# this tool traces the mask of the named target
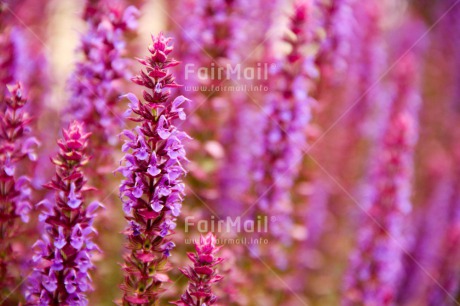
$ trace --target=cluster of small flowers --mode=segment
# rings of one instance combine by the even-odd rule
[[[356,30],[356,36],[358,37],[355,42],[356,53],[352,58],[351,67],[356,85],[348,89],[349,102],[355,104],[359,102],[352,110],[349,117],[352,133],[356,135],[362,135],[370,137],[370,140],[378,140],[382,131],[379,127],[385,124],[388,116],[388,102],[390,99],[385,94],[386,89],[384,84],[378,80],[385,70],[387,61],[382,25],[382,9],[381,4],[376,1],[369,1],[364,4],[356,8],[356,17],[360,23],[366,25]],[[367,116],[367,120],[359,120]]]
[[[460,215],[458,211],[458,204],[460,200],[460,186],[458,169],[457,169],[456,178],[451,184],[452,190],[446,202],[448,206],[446,210],[447,214],[449,214],[448,218],[444,219],[445,223],[445,231],[440,235],[436,237],[436,242],[440,247],[435,250],[441,251],[444,256],[440,258],[435,256],[435,263],[439,265],[439,275],[437,284],[430,283],[428,297],[429,301],[429,305],[449,305],[452,300],[452,293],[458,292],[460,285],[460,279],[459,275],[460,267],[459,263],[460,257]],[[433,244],[426,247],[433,252]],[[439,223],[443,220],[437,220]]]
[[[119,98],[116,81],[128,78],[127,59],[123,58],[125,51],[124,33],[136,29],[139,12],[133,5],[123,10],[109,6],[103,1],[88,1],[84,14],[84,19],[88,27],[87,32],[81,38],[81,44],[78,50],[83,56],[82,60],[76,64],[75,71],[69,80],[70,100],[67,112],[72,118],[80,121],[99,138],[100,142],[114,144],[117,140],[118,129],[123,123],[122,115],[116,106]]]
[[[31,103],[28,103],[27,109],[34,107],[34,113],[39,112],[43,107],[41,97],[48,87],[47,81],[49,80],[44,68],[46,64],[46,60],[42,53],[41,48],[29,40],[30,36],[24,28],[17,27],[4,27],[0,36],[0,80],[2,84],[12,84],[17,80],[21,80],[21,84],[28,89],[28,93]]]
[[[243,214],[248,204],[248,193],[250,193],[252,185],[252,171],[258,166],[254,159],[255,156],[260,156],[262,147],[260,137],[265,120],[262,114],[253,108],[240,98],[233,99],[235,105],[239,110],[237,114],[233,116],[230,123],[227,128],[223,131],[221,141],[226,144],[227,153],[218,173],[219,177],[219,205],[216,209],[221,216],[237,216]],[[245,147],[244,152],[239,148]],[[250,211],[254,211],[251,206]]]
[[[385,143],[385,147],[381,153],[379,176],[374,184],[375,192],[371,206],[367,211],[369,220],[368,226],[362,228],[360,234],[359,249],[352,257],[350,275],[356,283],[351,283],[347,290],[349,294],[349,299],[345,301],[345,305],[354,305],[359,301],[368,304],[389,305],[394,298],[394,285],[398,278],[398,272],[401,267],[401,247],[404,243],[403,238],[404,217],[411,209],[410,203],[408,199],[408,188],[409,174],[407,169],[413,144],[410,138],[412,123],[409,116],[402,114],[393,119],[388,131]]]
[[[355,0],[338,0],[328,2],[318,1],[318,6],[321,12],[322,24],[327,37],[323,40],[317,60],[318,66],[321,71],[322,79],[325,79],[328,85],[333,85],[339,79],[336,75],[344,74],[348,66],[355,34],[354,29],[356,20],[353,13]],[[358,5],[366,5],[361,3]]]
[[[44,233],[41,238],[35,243],[33,260],[34,270],[28,281],[28,287],[26,291],[27,302],[32,305],[87,305],[86,292],[91,289],[91,281],[88,271],[94,267],[91,261],[91,254],[99,249],[92,241],[92,237],[96,231],[93,227],[95,212],[102,204],[96,201],[87,205],[84,201],[84,194],[91,190],[86,184],[86,180],[81,168],[88,163],[89,159],[85,152],[87,148],[89,134],[85,133],[82,124],[74,121],[67,130],[63,130],[63,138],[58,141],[59,151],[57,157],[52,160],[56,167],[56,173],[53,180],[45,186],[55,192],[55,203],[45,200],[40,203],[44,208],[38,220],[45,223]]]
[[[223,97],[228,101],[226,105],[229,114],[219,139],[226,153],[218,172],[219,205],[215,210],[222,216],[235,216],[243,213],[250,197],[247,195],[251,192],[252,182],[252,175],[247,175],[257,167],[254,157],[261,154],[261,139],[263,123],[267,120],[260,110],[258,96],[254,97],[254,94],[234,92],[228,97]],[[269,32],[274,23],[278,11],[279,1],[273,1],[263,4],[258,0],[251,1],[240,0],[233,2],[233,11],[227,12],[228,48],[224,62],[229,62],[235,65],[244,65],[250,67],[254,65],[260,65],[271,50],[275,35]],[[232,78],[232,83],[236,85],[250,85],[259,86],[266,85],[266,80],[241,80]],[[268,50],[262,54],[258,54],[256,59],[250,56],[255,48],[262,45]],[[240,150],[243,146],[246,150]]]
[[[432,280],[428,279],[429,288],[428,305],[447,305],[452,304],[459,291],[460,281],[460,216],[459,212],[460,194],[460,133],[454,128],[453,136],[449,145],[452,156],[448,171],[441,172],[442,176],[439,180],[439,184],[443,191],[441,201],[433,202],[431,210],[426,212],[427,222],[431,222],[435,228],[435,231],[430,231],[424,236],[425,248],[423,254],[429,253],[432,260],[427,263],[433,272],[437,268],[437,283],[433,284]],[[448,116],[442,116],[437,117],[450,133],[453,128],[450,122],[459,122],[460,114],[460,89],[458,85],[460,80],[460,56],[458,52],[458,48],[460,41],[460,8],[457,2],[449,0],[439,4],[442,9],[440,13],[447,11],[449,12],[441,22],[437,38],[436,45],[440,48],[442,53],[439,57],[444,59],[444,64],[450,67],[448,81],[442,78],[441,85],[447,85],[448,107]],[[445,170],[435,163],[437,171]],[[445,158],[437,162],[446,163]],[[451,120],[445,120],[449,116],[453,116]],[[451,175],[445,175],[450,171]],[[439,108],[438,102],[435,107]],[[420,226],[426,227],[425,223]]]
[[[21,170],[21,163],[27,158],[34,162],[37,158],[35,150],[39,143],[35,137],[30,136],[31,132],[30,124],[31,118],[24,110],[27,101],[20,84],[8,87],[8,95],[3,98],[0,113],[0,197],[1,204],[0,211],[0,251],[2,255],[0,261],[0,287],[4,290],[10,288],[10,276],[8,272],[11,262],[15,256],[11,247],[12,239],[17,235],[21,225],[17,222],[20,217],[24,223],[29,221],[29,213],[31,209],[31,189],[29,185],[30,180]]]
[[[2,86],[0,94],[4,94],[5,92],[4,84],[11,84],[14,80],[14,76],[13,72],[14,66],[14,47],[13,40],[11,40],[6,30],[2,29],[2,33],[0,36],[0,79]]]
[[[276,18],[280,12],[280,1],[278,0],[268,2],[261,0],[236,0],[231,2],[231,10],[227,10],[226,14],[227,24],[227,35],[226,40],[227,48],[226,57],[233,63],[245,64],[255,59],[250,56],[256,47],[263,46],[269,49],[276,36],[272,33]]]
[[[344,305],[356,305],[356,303],[387,305],[391,305],[396,297],[396,285],[401,273],[403,249],[406,244],[405,226],[408,215],[412,209],[410,198],[413,156],[414,148],[418,137],[417,114],[420,98],[417,88],[417,66],[414,55],[410,54],[399,62],[394,74],[394,81],[397,85],[395,95],[391,105],[391,111],[379,149],[376,153],[369,184],[370,188],[364,207],[367,215],[359,233],[357,248],[351,256],[350,269],[345,282],[345,290]]]
[[[195,245],[196,253],[187,253],[188,257],[193,263],[193,267],[191,266],[185,269],[180,269],[183,274],[189,279],[189,284],[186,292],[182,295],[180,300],[173,304],[184,306],[207,305],[205,306],[214,305],[217,301],[217,296],[213,294],[211,286],[221,280],[223,276],[217,273],[216,266],[221,263],[224,259],[216,256],[215,254],[221,248],[216,246],[216,238],[211,232],[205,236],[200,236],[199,241]]]
[[[93,188],[86,186],[87,181],[82,169],[91,160],[86,151],[90,150],[95,154],[99,154],[100,144],[114,143],[115,129],[122,121],[114,105],[118,97],[115,81],[127,77],[126,60],[122,58],[124,47],[122,36],[125,32],[135,28],[138,11],[132,6],[123,11],[107,7],[107,2],[88,0],[83,17],[89,28],[86,34],[82,36],[79,50],[85,58],[78,63],[69,83],[71,94],[68,112],[79,121],[73,121],[63,132],[63,138],[58,141],[59,149],[58,156],[51,160],[56,167],[55,177],[45,187],[55,192],[55,201],[44,200],[37,205],[41,210],[39,221],[43,230],[42,236],[33,246],[32,273],[28,279],[25,294],[28,305],[88,305],[87,293],[92,287],[89,272],[94,267],[92,262],[93,252],[101,251],[93,241],[96,231],[93,225],[96,211],[102,204],[97,201],[87,204],[84,195]],[[151,57],[140,61],[147,68],[132,81],[147,88],[143,93],[144,102],[139,101],[132,93],[125,96],[132,102],[126,115],[136,114],[129,119],[142,124],[133,130],[122,133],[128,138],[121,150],[133,152],[124,156],[124,163],[120,170],[126,178],[120,187],[120,191],[129,224],[127,231],[130,253],[126,258],[124,268],[126,275],[125,283],[121,287],[125,292],[122,304],[157,302],[157,296],[162,290],[161,285],[168,277],[162,273],[168,270],[167,258],[175,244],[168,238],[175,228],[175,220],[179,216],[185,187],[181,180],[186,172],[182,165],[186,160],[183,141],[190,137],[174,126],[174,121],[186,119],[182,104],[189,100],[181,96],[171,101],[168,89],[178,87],[168,69],[179,63],[167,57],[172,50],[171,42],[160,34],[150,47]],[[26,138],[31,129],[26,126],[31,119],[22,111],[26,101],[19,85],[10,89],[12,98],[6,99],[2,118],[2,140],[1,156],[4,198],[8,203],[2,207],[2,253],[10,250],[9,241],[17,227],[15,221],[20,217],[27,223],[29,216],[31,191],[28,187],[28,177],[22,176],[15,181],[16,165],[27,156],[34,161],[36,157],[33,150],[38,141],[34,137]],[[13,43],[3,35],[6,45],[6,56],[1,58],[0,68],[5,82],[13,80],[13,66],[21,57],[15,52]],[[89,133],[84,132],[84,126],[96,134],[98,141],[92,150],[88,145]],[[13,261],[2,255],[2,272],[6,272],[6,265]],[[215,237],[210,242],[209,256],[214,257]],[[205,245],[198,251],[203,254],[209,251]],[[216,301],[209,288],[210,304]],[[213,261],[212,268],[222,260]]]
[[[215,61],[219,64],[220,60],[226,57],[231,46],[229,37],[233,37],[236,33],[229,16],[234,12],[237,1],[231,1],[217,0],[213,1],[195,0],[187,0],[185,1],[171,1],[174,14],[173,26],[178,26],[177,19],[181,23],[176,34],[177,39],[181,41],[180,55],[184,62],[196,65],[196,67],[210,66],[211,62]],[[204,84],[209,85],[207,81],[200,79],[196,74],[190,75],[183,73],[179,77],[187,76],[186,79],[180,79],[178,80],[191,86]],[[188,31],[182,31],[185,27]]]
[[[230,44],[229,46],[230,41],[227,37],[233,37],[232,29],[229,17],[231,11],[235,9],[235,1],[216,0],[214,1],[204,1],[200,0],[196,2],[203,16],[203,23],[204,31],[202,34],[203,47],[208,51],[213,58],[225,57],[229,50]]]
[[[260,197],[258,201],[260,211],[264,213],[277,216],[277,221],[272,228],[273,235],[287,244],[291,242],[292,218],[292,205],[290,197],[290,191],[297,177],[299,166],[302,160],[302,154],[306,147],[305,131],[311,119],[311,109],[315,102],[313,98],[309,96],[309,89],[312,85],[312,80],[317,77],[317,71],[314,62],[314,56],[304,56],[304,48],[311,42],[311,34],[307,29],[311,11],[311,6],[306,1],[298,3],[292,16],[290,25],[291,35],[286,35],[285,40],[291,47],[290,53],[277,65],[278,69],[272,72],[270,85],[272,90],[267,96],[264,111],[267,118],[263,133],[264,140],[260,158],[260,167],[256,174],[256,188]],[[269,163],[272,167],[266,167]]]
[[[128,113],[134,116],[129,119],[140,124],[137,128],[122,132],[127,139],[122,149],[126,154],[119,169],[125,178],[120,187],[120,193],[123,203],[123,208],[130,225],[127,230],[129,255],[127,254],[123,268],[125,272],[125,280],[121,288],[124,292],[123,305],[130,305],[155,302],[162,289],[161,285],[168,280],[164,272],[168,270],[167,261],[174,244],[168,237],[176,227],[175,220],[180,214],[184,190],[182,179],[186,172],[182,165],[186,159],[183,143],[189,136],[173,125],[176,120],[184,120],[186,116],[182,106],[187,99],[181,96],[171,100],[169,89],[178,86],[169,71],[171,67],[176,66],[178,62],[167,57],[173,50],[169,39],[161,34],[157,37],[152,37],[153,42],[149,47],[150,57],[138,60],[146,68],[133,78],[133,82],[146,88],[143,92],[144,103],[133,94],[125,95],[131,101]]]

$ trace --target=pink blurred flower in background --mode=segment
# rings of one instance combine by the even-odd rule
[[[23,229],[20,219],[25,223],[29,222],[32,196],[32,190],[30,186],[30,179],[31,171],[24,162],[27,158],[34,162],[37,158],[35,151],[39,144],[38,140],[31,135],[33,131],[30,125],[31,117],[25,110],[27,98],[20,84],[7,86],[8,94],[2,98],[0,113],[0,197],[0,254],[0,280],[1,296],[7,299],[14,291],[17,286],[17,271],[18,257],[22,257],[22,253],[18,255],[12,245]]]

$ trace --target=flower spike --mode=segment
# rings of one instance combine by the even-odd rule
[[[26,298],[29,305],[87,305],[86,292],[92,289],[89,272],[93,267],[91,259],[93,253],[99,250],[92,240],[96,232],[93,226],[95,209],[103,205],[95,201],[87,205],[84,194],[92,188],[86,187],[86,180],[81,168],[86,165],[90,158],[86,155],[89,133],[85,132],[82,123],[75,121],[70,124],[69,128],[63,131],[63,138],[58,141],[59,153],[52,161],[56,167],[56,173],[53,179],[45,187],[55,191],[55,199],[54,203],[45,200],[38,204],[44,207],[39,220],[45,223],[45,230],[42,236],[33,247],[34,251],[33,262],[35,266],[26,290]]]
[[[176,305],[184,306],[207,305],[205,306],[214,305],[217,301],[217,296],[212,293],[211,285],[220,281],[224,276],[219,275],[215,267],[225,259],[216,256],[215,254],[219,251],[220,247],[216,247],[216,237],[211,233],[209,233],[205,236],[200,236],[199,241],[195,243],[196,253],[189,253],[187,254],[189,258],[193,263],[193,267],[191,266],[184,269],[180,269],[183,274],[189,279],[189,284],[186,292],[182,295],[180,300],[173,303]]]
[[[152,36],[152,43],[148,48],[150,56],[138,62],[144,65],[144,70],[132,79],[134,83],[144,86],[143,101],[139,99],[133,94],[124,95],[131,102],[127,113],[131,115],[131,120],[138,123],[138,127],[122,132],[126,139],[122,149],[126,153],[121,162],[122,166],[118,169],[125,178],[120,187],[120,194],[126,219],[129,225],[125,232],[128,240],[127,247],[128,253],[125,257],[123,267],[125,278],[121,288],[124,294],[120,305],[151,305],[158,301],[158,295],[164,290],[162,285],[169,280],[165,272],[169,269],[168,258],[175,244],[169,238],[176,226],[176,219],[180,213],[184,192],[183,178],[186,172],[182,166],[186,160],[183,142],[190,137],[174,125],[175,121],[185,119],[183,104],[189,100],[181,96],[171,99],[169,88],[178,87],[168,69],[179,63],[168,56],[174,50],[169,39],[160,34],[156,37]]]

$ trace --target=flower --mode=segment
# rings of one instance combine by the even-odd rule
[[[10,244],[17,235],[18,229],[20,227],[19,218],[26,224],[29,220],[29,213],[31,209],[31,202],[32,191],[30,187],[30,180],[26,175],[18,176],[16,169],[27,168],[21,163],[27,159],[34,160],[35,154],[35,149],[39,144],[38,140],[34,137],[30,136],[31,132],[30,123],[31,119],[28,113],[24,111],[27,101],[20,83],[12,86],[7,86],[8,94],[2,102],[2,109],[0,113],[0,163],[1,167],[0,174],[1,205],[0,216],[0,252],[2,256],[0,260],[0,287],[5,290],[10,290],[16,287],[14,275],[10,273],[13,269],[15,255]]]
[[[390,100],[386,93],[388,91],[384,82],[379,82],[381,76],[387,68],[388,52],[385,48],[384,31],[382,27],[382,21],[384,17],[383,9],[378,1],[368,1],[362,4],[355,3],[353,10],[356,19],[355,23],[361,26],[355,28],[355,35],[348,38],[351,42],[348,43],[355,49],[353,56],[349,56],[349,62],[348,74],[352,84],[347,90],[344,107],[351,109],[347,121],[350,143],[355,143],[359,141],[362,136],[372,142],[379,138],[379,134],[383,132],[380,128],[386,122],[388,115],[388,109],[387,105]],[[333,69],[329,69],[330,75],[322,74],[325,78],[324,83],[332,83],[331,77],[335,74]],[[351,158],[353,154],[357,154],[352,150],[343,153],[343,160],[347,160]],[[322,69],[327,70],[327,61],[323,65]]]
[[[89,29],[81,38],[81,43],[78,50],[83,56],[82,60],[76,64],[75,70],[69,81],[69,89],[71,93],[70,104],[67,111],[74,118],[82,122],[98,139],[97,145],[108,142],[114,145],[118,129],[123,122],[121,112],[117,109],[118,95],[116,81],[128,78],[127,59],[122,57],[125,50],[124,35],[136,28],[139,13],[135,7],[131,6],[123,10],[114,7],[110,7],[103,1],[94,3],[89,0],[83,17]],[[93,150],[99,155],[98,150]]]
[[[212,293],[211,285],[220,281],[224,277],[217,273],[216,266],[221,263],[224,259],[216,256],[215,254],[219,251],[220,247],[216,247],[216,237],[211,233],[209,233],[205,236],[200,236],[200,240],[195,245],[196,253],[187,253],[188,257],[193,263],[193,267],[189,267],[184,269],[180,269],[183,274],[189,279],[189,284],[186,292],[182,295],[180,300],[173,304],[185,306],[206,305],[214,305],[217,301],[217,296]]]
[[[356,43],[356,25],[355,12],[358,8],[353,7],[354,1],[346,0],[336,0],[338,1],[324,2],[318,1],[318,6],[322,16],[322,26],[327,36],[321,43],[319,54],[316,60],[318,67],[321,71],[321,75],[324,82],[329,86],[337,84],[337,81],[343,78],[350,64],[350,58],[352,53],[353,43]],[[361,3],[358,5],[368,5]]]
[[[126,153],[121,162],[119,170],[125,178],[120,186],[120,196],[123,203],[123,207],[129,226],[125,232],[129,242],[127,246],[128,250],[123,267],[125,278],[121,288],[124,292],[122,305],[152,304],[158,300],[158,295],[162,290],[162,283],[169,281],[165,273],[168,269],[167,262],[174,245],[169,238],[176,225],[175,220],[179,215],[184,193],[182,178],[186,172],[182,165],[186,160],[183,142],[190,137],[174,125],[174,121],[186,119],[181,105],[189,99],[181,96],[172,99],[168,89],[178,87],[168,69],[179,64],[168,56],[174,50],[169,39],[160,34],[156,37],[152,37],[153,42],[149,47],[150,56],[138,61],[146,67],[132,81],[146,88],[143,92],[144,101],[140,101],[134,94],[124,95],[131,102],[128,114],[134,115],[130,119],[140,124],[132,130],[127,130],[122,133],[126,138],[122,150]]]
[[[366,214],[360,228],[357,246],[350,258],[350,266],[345,278],[345,293],[343,299],[343,305],[393,305],[396,294],[396,288],[401,274],[403,247],[406,243],[405,226],[412,208],[410,197],[410,192],[414,153],[414,148],[418,138],[417,119],[417,113],[420,102],[420,91],[418,77],[418,58],[415,52],[411,52],[396,65],[393,75],[396,91],[390,105],[390,114],[384,127],[385,131],[379,142],[375,151],[375,162],[370,169],[368,193],[363,206]]]
[[[86,292],[91,289],[91,279],[87,270],[94,268],[91,262],[92,253],[98,249],[92,240],[95,232],[92,226],[95,215],[95,210],[103,204],[93,202],[87,206],[84,194],[91,189],[86,184],[86,179],[81,168],[88,163],[90,157],[86,154],[89,134],[84,132],[83,124],[73,121],[67,130],[63,130],[63,138],[58,141],[59,153],[52,161],[56,166],[56,173],[53,179],[45,187],[55,191],[55,200],[53,204],[46,201],[40,202],[48,210],[43,212],[40,218],[45,224],[45,231],[40,239],[34,244],[34,272],[30,278],[26,293],[27,302],[31,304],[47,305],[51,299],[55,304],[77,305],[87,305]]]
[[[284,40],[289,44],[291,51],[280,59],[276,69],[271,71],[269,87],[273,90],[267,95],[263,111],[267,118],[262,129],[262,147],[259,151],[258,162],[254,176],[255,185],[258,201],[258,209],[253,213],[259,213],[276,216],[278,221],[270,227],[272,235],[278,239],[286,246],[291,245],[293,228],[291,190],[298,175],[303,153],[307,145],[305,131],[311,121],[311,108],[315,102],[309,95],[317,72],[306,64],[312,62],[315,55],[307,55],[305,49],[311,42],[311,36],[309,31],[311,6],[307,1],[299,1],[294,7],[294,11],[290,18],[290,35],[286,35]],[[278,262],[280,267],[285,264]],[[280,259],[284,256],[276,256]]]

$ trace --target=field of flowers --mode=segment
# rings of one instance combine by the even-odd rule
[[[460,306],[460,0],[5,0],[0,2],[0,305],[85,305],[282,306]]]

